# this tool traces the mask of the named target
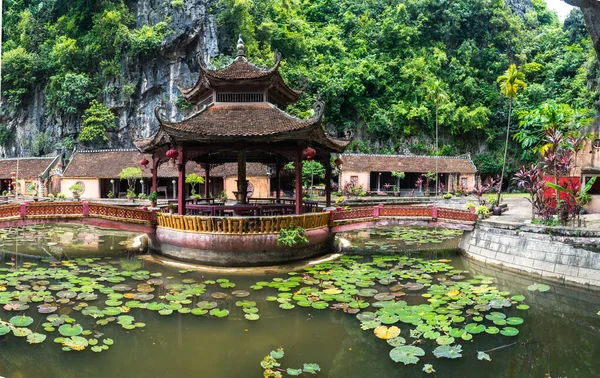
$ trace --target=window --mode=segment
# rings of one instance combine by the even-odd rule
[[[217,93],[217,102],[231,102],[238,103],[259,102],[264,102],[264,93]]]
[[[461,178],[461,185],[465,187],[467,186],[467,178]]]
[[[358,176],[351,176],[350,181],[352,185],[358,185]]]

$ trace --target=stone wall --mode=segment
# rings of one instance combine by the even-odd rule
[[[510,225],[491,224],[487,222],[482,222],[474,230],[465,232],[459,246],[462,252],[471,258],[485,263],[500,266],[504,269],[509,269],[524,272],[547,279],[590,288],[596,290],[600,290],[600,253],[597,249],[600,244],[600,232],[590,231],[571,235],[570,229],[561,229],[553,227],[553,233],[549,233],[548,228],[520,228]]]

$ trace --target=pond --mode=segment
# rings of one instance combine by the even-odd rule
[[[91,228],[79,229],[77,234],[99,234],[101,258],[78,243],[63,244],[61,258],[33,254],[27,243],[49,244],[57,241],[20,241],[28,251],[14,259],[11,241],[5,243],[4,268],[0,269],[0,302],[7,309],[0,309],[1,376],[9,378],[44,377],[263,377],[264,367],[285,377],[300,373],[304,377],[520,377],[595,377],[600,373],[600,334],[600,295],[542,282],[528,289],[534,280],[465,260],[455,252],[456,235],[433,233],[423,229],[390,228],[339,235],[346,251],[357,254],[354,244],[370,245],[395,256],[348,256],[283,272],[271,269],[245,274],[217,274],[158,264],[155,259],[131,254],[131,243],[135,235]],[[423,243],[408,246],[396,236],[415,232]],[[433,248],[442,243],[443,253]],[[41,234],[54,230],[49,225]],[[420,249],[406,254],[398,251]],[[264,358],[273,350],[273,358]]]

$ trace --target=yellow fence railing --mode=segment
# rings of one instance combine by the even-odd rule
[[[329,213],[314,213],[301,215],[249,217],[224,217],[192,216],[160,213],[156,213],[156,220],[159,227],[169,228],[184,231],[200,233],[247,234],[278,234],[282,229],[299,226],[307,230],[321,228],[329,226],[329,221],[330,217]]]

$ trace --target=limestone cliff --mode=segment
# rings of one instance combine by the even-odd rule
[[[123,80],[103,83],[107,89],[101,101],[114,112],[118,119],[116,129],[107,133],[109,140],[106,146],[112,148],[132,146],[132,140],[152,134],[158,126],[152,110],[161,102],[175,104],[179,93],[175,85],[190,86],[197,77],[198,67],[196,56],[198,52],[205,61],[218,54],[218,46],[215,16],[210,14],[211,0],[187,0],[177,7],[165,6],[164,0],[131,0],[126,3],[134,14],[137,25],[154,25],[170,17],[169,28],[170,32],[163,42],[157,55],[151,59],[121,62]],[[26,98],[26,103],[15,111],[4,106],[0,121],[12,133],[9,144],[0,148],[0,157],[35,155],[40,152],[51,153],[59,149],[65,149],[61,141],[68,137],[75,137],[81,126],[81,113],[71,117],[63,117],[47,114],[43,87],[39,86]],[[135,85],[134,93],[129,99],[123,100],[119,89],[126,83]],[[170,105],[170,117],[177,116],[174,107]],[[35,142],[41,140],[44,144],[43,152]]]

